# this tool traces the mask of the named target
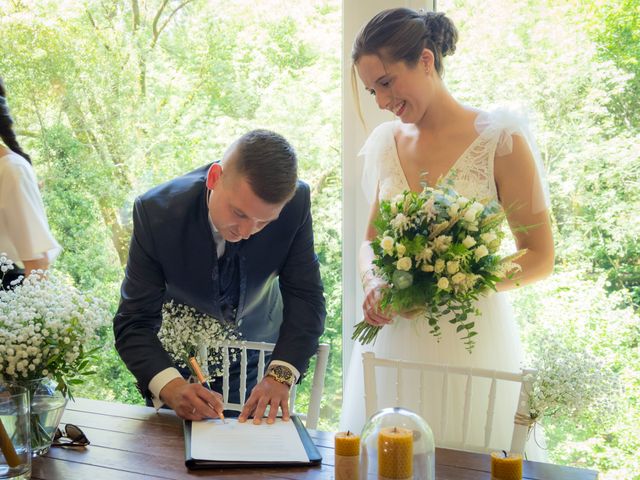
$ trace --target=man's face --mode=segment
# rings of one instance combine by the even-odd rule
[[[248,238],[261,230],[271,222],[277,219],[286,202],[278,204],[271,204],[264,201],[255,194],[246,178],[227,167],[213,182],[208,202],[209,214],[214,226],[226,241],[235,242]]]

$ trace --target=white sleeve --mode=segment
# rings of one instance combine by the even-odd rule
[[[529,148],[535,163],[537,176],[533,181],[539,184],[539,188],[533,188],[533,197],[530,202],[532,213],[539,213],[549,209],[551,204],[548,180],[541,155],[530,127],[529,114],[520,106],[500,106],[487,113],[480,114],[476,119],[475,126],[479,133],[488,128],[496,129],[499,133],[497,141],[495,155],[498,157],[510,154],[513,149],[513,135],[519,135],[523,137]]]
[[[375,202],[379,184],[380,174],[382,166],[381,164],[385,148],[389,146],[389,142],[393,141],[393,122],[385,122],[376,127],[369,136],[357,156],[364,156],[364,161],[361,182],[362,189],[369,205],[371,205]]]
[[[36,178],[31,166],[26,163],[11,162],[5,167],[0,192],[1,198],[0,203],[9,207],[5,209],[5,218],[9,234],[21,261],[39,259],[47,256],[50,263],[54,260],[59,253],[61,249],[51,233],[47,221],[41,196],[37,184]]]
[[[176,368],[168,367],[154,376],[149,383],[148,388],[152,395],[152,402],[156,410],[162,407],[164,403],[160,398],[160,392],[169,382],[176,378],[182,378],[182,377]]]

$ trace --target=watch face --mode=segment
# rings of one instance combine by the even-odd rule
[[[275,379],[283,383],[286,383],[290,385],[293,383],[294,376],[290,369],[282,365],[277,365],[271,368],[270,372]]]

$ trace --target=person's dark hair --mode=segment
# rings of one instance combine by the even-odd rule
[[[30,163],[31,163],[31,158],[22,149],[18,142],[15,134],[13,130],[13,120],[10,114],[6,98],[6,91],[4,83],[0,76],[0,136],[7,147],[14,152],[20,155]]]
[[[434,53],[435,68],[439,75],[443,75],[444,71],[442,58],[455,52],[458,33],[452,21],[443,12],[417,11],[406,8],[395,8],[382,11],[372,18],[363,28],[357,36],[352,49],[352,60],[355,65],[363,55],[377,55],[383,60],[393,62],[403,61],[410,67],[416,66],[425,47]]]
[[[295,193],[298,176],[297,171],[297,157],[293,148],[285,138],[273,131],[258,129],[246,133],[235,142],[235,154],[225,167],[229,166],[233,171],[245,177],[256,195],[264,201],[271,204],[278,204],[290,200]]]

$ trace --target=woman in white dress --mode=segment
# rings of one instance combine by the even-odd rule
[[[0,77],[0,137],[5,145],[0,144],[0,253],[5,255],[14,262],[14,269],[0,275],[2,285],[6,288],[21,275],[28,275],[34,270],[46,270],[61,250],[50,231],[43,204],[30,158],[22,149],[17,140],[12,127],[13,122],[8,108],[4,83]]]
[[[380,12],[361,30],[354,44],[352,58],[357,74],[380,108],[392,112],[399,119],[379,125],[371,134],[361,152],[365,157],[363,185],[372,202],[370,222],[360,253],[360,265],[365,296],[363,307],[364,320],[372,325],[383,326],[374,345],[363,346],[355,344],[344,394],[341,428],[359,431],[365,423],[361,352],[370,348],[382,357],[519,372],[522,367],[522,352],[516,323],[504,291],[542,279],[552,273],[554,250],[542,170],[535,147],[528,137],[525,120],[506,110],[484,112],[461,104],[448,92],[442,79],[443,57],[454,53],[457,36],[455,26],[443,13],[423,12],[400,8]],[[442,335],[439,341],[431,335],[426,321],[403,317],[402,313],[380,311],[379,304],[384,282],[374,274],[370,241],[377,235],[372,223],[378,211],[378,199],[390,199],[406,190],[421,191],[423,182],[431,186],[442,180],[451,180],[456,190],[468,198],[497,199],[508,212],[508,221],[517,247],[528,252],[517,261],[523,269],[517,275],[498,284],[498,293],[481,298],[477,305],[481,315],[475,321],[477,340],[472,353],[468,352],[452,324],[441,318]],[[444,422],[439,414],[442,382],[433,377],[434,390],[427,392],[411,391],[418,384],[409,377],[404,379],[403,406],[416,410],[420,396],[427,399],[428,421],[439,444],[461,437],[462,419],[454,414]],[[493,448],[509,449],[518,390],[516,385],[497,392],[498,403],[491,442]],[[469,438],[470,444],[483,445],[486,405],[474,395]],[[385,378],[378,377],[378,402],[384,406],[396,405],[393,374]],[[462,379],[449,383],[449,411],[462,412],[463,399]],[[489,385],[474,385],[474,394],[479,394]]]

